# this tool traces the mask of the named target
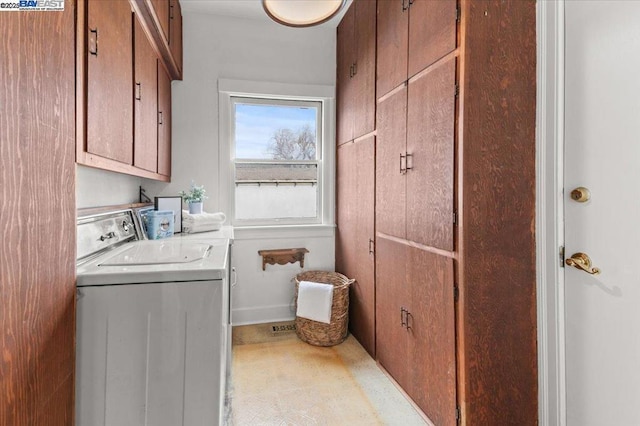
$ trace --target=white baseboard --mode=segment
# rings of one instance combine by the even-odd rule
[[[245,308],[233,309],[232,314],[232,322],[233,326],[256,324],[295,320],[295,314],[291,309],[290,305],[289,304],[285,305]]]

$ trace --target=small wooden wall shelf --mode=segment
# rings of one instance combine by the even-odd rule
[[[295,248],[291,249],[281,249],[259,250],[258,253],[262,258],[262,269],[265,270],[267,264],[275,265],[276,264],[284,265],[290,263],[300,262],[300,267],[304,268],[304,254],[310,252],[305,248]]]

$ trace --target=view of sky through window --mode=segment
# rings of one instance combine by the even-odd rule
[[[313,107],[255,104],[235,103],[235,136],[236,158],[241,159],[263,160],[275,159],[269,148],[277,131],[284,129],[288,129],[296,133],[308,126],[316,139],[316,125],[317,109]]]

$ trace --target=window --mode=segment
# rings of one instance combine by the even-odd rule
[[[327,97],[284,94],[247,93],[243,91],[223,91],[221,82],[221,123],[229,122],[228,133],[221,129],[221,137],[228,139],[228,184],[228,208],[235,226],[330,224],[334,216],[330,213],[333,208],[333,186],[332,154],[324,152],[333,147],[333,137],[328,137],[332,123],[328,123],[329,112],[333,109],[332,99]],[[225,155],[221,142],[221,165]]]

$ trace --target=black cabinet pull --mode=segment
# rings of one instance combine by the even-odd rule
[[[374,254],[374,244],[375,244],[373,239],[369,239],[369,254]]]
[[[95,29],[90,29],[88,48],[89,46],[89,53],[92,55],[97,56],[98,54],[98,30],[97,28]]]
[[[406,155],[400,153],[400,169],[399,167],[400,174],[405,174],[407,169],[406,168]],[[403,168],[403,160],[405,160],[405,165]]]
[[[401,327],[403,327],[404,328],[406,324],[405,321],[405,313],[406,311],[404,307],[401,307]]]
[[[136,84],[136,88],[135,99],[137,100],[141,100],[141,83],[138,82],[134,84]]]
[[[411,313],[407,310],[405,308],[405,321],[407,330],[412,330],[411,324],[409,323],[413,323],[413,317]],[[410,320],[411,317],[411,322]]]
[[[403,12],[407,10],[408,10],[410,3],[407,3],[406,0],[402,0],[402,10]]]
[[[162,111],[159,111],[158,114],[158,124],[161,125],[163,124],[163,115]]]

